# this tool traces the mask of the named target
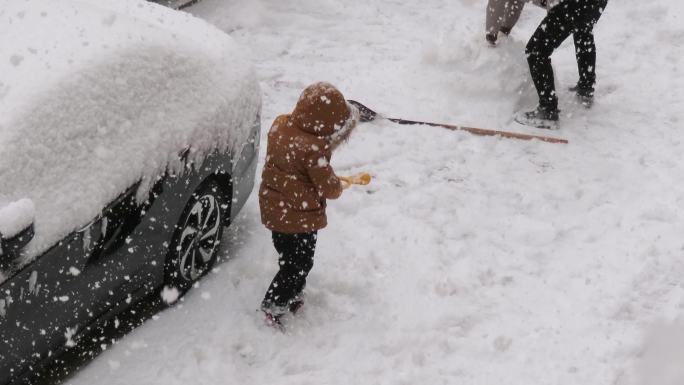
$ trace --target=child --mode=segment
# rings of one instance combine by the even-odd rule
[[[280,325],[280,317],[288,311],[294,312],[302,305],[301,294],[312,266],[318,231],[327,225],[326,210],[326,199],[338,199],[343,190],[343,185],[329,164],[332,151],[349,135],[359,119],[358,109],[346,102],[340,91],[330,84],[322,82],[308,86],[302,93],[293,112],[276,118],[269,132],[266,157],[259,194],[259,201],[262,222],[272,233],[273,244],[279,255],[279,269],[265,295],[261,307],[270,325]]]

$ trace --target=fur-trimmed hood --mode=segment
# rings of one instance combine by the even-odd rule
[[[292,123],[304,131],[319,137],[329,137],[342,130],[349,119],[350,115],[350,110],[344,97],[340,91],[331,84],[324,82],[318,82],[307,87],[302,93],[291,115]]]

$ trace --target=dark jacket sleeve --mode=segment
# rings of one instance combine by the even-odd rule
[[[337,177],[329,163],[331,156],[331,152],[328,148],[312,152],[307,158],[307,172],[318,193],[319,197],[327,199],[337,199],[342,193],[342,186],[338,177]]]
[[[507,6],[503,13],[502,24],[501,26],[506,28],[511,29],[515,26],[519,19],[526,1],[520,0],[507,0]]]
[[[486,9],[486,32],[497,34],[502,27],[512,29],[516,24],[520,16],[524,6],[524,4],[531,0],[489,0]],[[534,0],[535,4],[538,4],[541,0]]]

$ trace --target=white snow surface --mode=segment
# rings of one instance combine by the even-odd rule
[[[8,239],[16,235],[29,226],[34,221],[35,215],[35,206],[30,199],[21,199],[0,208],[0,234],[4,238]]]
[[[523,51],[526,41],[545,13],[529,6],[512,34],[492,50],[484,42],[484,1],[462,0],[393,1],[271,0],[204,0],[190,9],[253,49],[264,96],[263,127],[268,128],[275,116],[291,111],[302,89],[312,81],[329,80],[346,95],[390,116],[563,136],[570,144],[562,145],[475,136],[436,128],[399,126],[383,121],[359,125],[347,144],[333,155],[332,165],[342,175],[369,170],[375,179],[367,187],[354,186],[328,206],[329,226],[321,231],[303,313],[289,320],[286,334],[265,327],[257,307],[278,265],[269,232],[261,226],[254,194],[225,240],[227,260],[176,306],[121,340],[68,382],[72,384],[434,384],[675,385],[684,383],[681,367],[684,308],[684,183],[683,131],[684,65],[683,1],[611,0],[595,31],[598,48],[597,104],[590,111],[576,106],[568,90],[578,76],[570,39],[553,55],[562,112],[561,130],[554,134],[513,126],[512,113],[535,104]]]
[[[24,263],[69,233],[95,218],[104,206],[137,181],[142,180],[138,198],[144,198],[151,181],[168,167],[179,167],[178,153],[191,146],[194,156],[199,157],[216,148],[239,150],[238,145],[245,142],[250,128],[260,106],[260,93],[249,55],[226,34],[200,19],[140,0],[85,0],[56,2],[47,0],[0,0],[0,35],[4,37],[0,49],[0,192],[0,206],[19,199],[29,199],[35,203],[35,237],[25,250]]]

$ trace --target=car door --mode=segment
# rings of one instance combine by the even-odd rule
[[[126,251],[128,237],[140,222],[140,211],[144,206],[137,205],[135,198],[136,184],[122,194],[87,225],[71,234],[0,285],[0,384],[27,369],[34,367],[37,362],[77,343],[77,335],[101,315],[141,284],[135,273],[145,261]]]
[[[66,347],[73,343],[74,330],[68,328],[68,322],[78,305],[73,294],[81,284],[73,266],[81,263],[83,257],[78,246],[80,238],[79,233],[73,233],[0,284],[0,384],[32,367],[39,361],[54,354],[61,347]]]
[[[87,311],[85,318],[75,319],[74,327],[81,329],[85,326],[82,319],[91,320],[98,318],[121,302],[130,301],[130,295],[142,285],[142,279],[139,273],[145,264],[145,256],[133,247],[133,240],[134,232],[141,222],[143,206],[138,205],[136,198],[137,184],[128,189],[104,209],[102,214],[81,230],[81,247],[86,258],[80,272],[85,286],[76,295]]]

